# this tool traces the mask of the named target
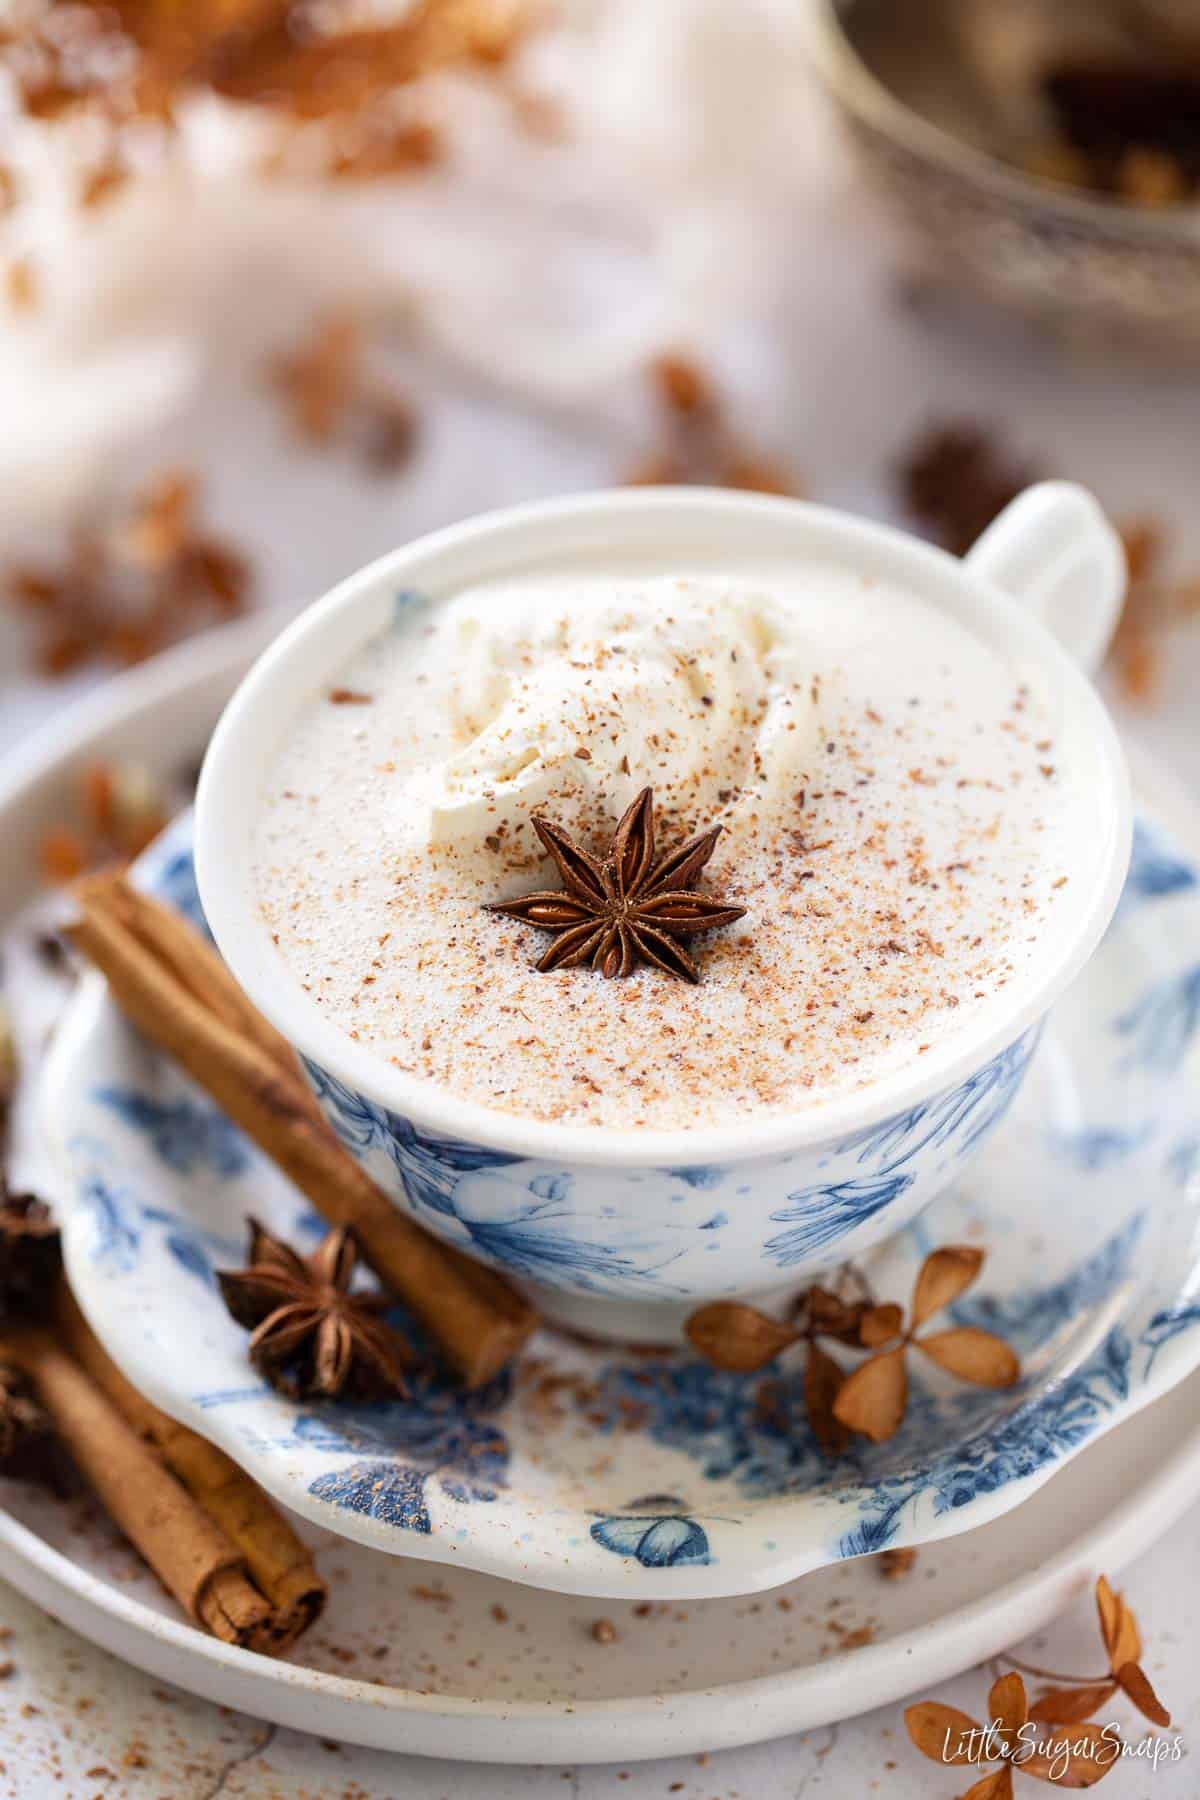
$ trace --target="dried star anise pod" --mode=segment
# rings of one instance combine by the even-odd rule
[[[536,965],[541,973],[587,963],[607,977],[627,976],[640,961],[691,982],[700,981],[700,970],[677,940],[729,924],[744,916],[745,909],[713,900],[688,886],[712,857],[721,829],[719,825],[697,835],[656,861],[653,792],[646,786],[621,817],[608,854],[601,860],[585,850],[549,819],[535,815],[530,820],[565,884],[561,891],[539,891],[514,900],[491,903],[488,908],[555,934],[555,940]]]
[[[7,1193],[0,1181],[0,1317],[17,1312],[37,1308],[48,1300],[61,1268],[61,1249],[58,1229],[46,1204],[31,1195]]]
[[[384,1294],[350,1292],[358,1252],[351,1234],[342,1228],[331,1231],[306,1259],[251,1218],[247,1269],[217,1273],[226,1306],[236,1322],[252,1332],[248,1351],[253,1364],[273,1386],[291,1398],[350,1395],[361,1400],[406,1392],[405,1372],[415,1360],[407,1342],[376,1315],[391,1303]]]

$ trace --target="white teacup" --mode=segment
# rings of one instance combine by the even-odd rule
[[[253,1001],[301,1054],[321,1104],[340,1136],[386,1191],[427,1229],[528,1285],[547,1316],[596,1334],[668,1343],[693,1308],[712,1297],[763,1297],[863,1253],[910,1221],[973,1156],[1014,1099],[1049,1007],[1093,952],[1116,907],[1128,859],[1132,815],[1124,761],[1110,719],[1083,673],[1098,664],[1113,630],[1126,580],[1122,546],[1094,500],[1079,487],[1051,482],[1015,500],[962,562],[896,531],[795,501],[698,489],[622,491],[556,500],[474,519],[413,543],[356,574],[303,614],[258,661],[230,703],[209,749],[197,800],[196,854],[201,896],[220,950]],[[744,1123],[671,1131],[546,1123],[483,1107],[404,1073],[352,1040],[317,1009],[287,969],[258,912],[252,882],[252,838],[266,769],[294,714],[365,641],[388,625],[398,592],[416,589],[435,602],[483,579],[554,566],[590,552],[653,560],[665,542],[689,570],[718,558],[830,560],[908,588],[963,619],[1036,679],[1053,712],[1062,765],[1087,775],[1071,838],[1059,857],[1071,877],[1052,930],[1023,974],[995,994],[973,1025],[899,1070],[791,1116],[749,1116]]]

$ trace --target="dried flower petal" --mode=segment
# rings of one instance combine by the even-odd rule
[[[883,1442],[893,1436],[903,1419],[907,1403],[908,1384],[904,1345],[872,1356],[846,1377],[834,1404],[834,1416],[842,1424],[869,1437],[873,1442]]]
[[[1140,1659],[1142,1646],[1135,1618],[1125,1604],[1123,1596],[1115,1592],[1102,1574],[1096,1583],[1096,1600],[1102,1637],[1110,1659],[1110,1666],[1114,1671],[1129,1662],[1136,1662]]]
[[[893,1302],[867,1308],[860,1321],[860,1342],[866,1348],[879,1348],[893,1340],[902,1333],[903,1325],[903,1309]]]
[[[1077,1723],[1091,1717],[1112,1699],[1116,1691],[1116,1681],[1084,1684],[1080,1687],[1052,1689],[1044,1692],[1030,1709],[1029,1718],[1037,1722],[1052,1725]]]
[[[1000,1677],[993,1683],[988,1696],[989,1720],[995,1721],[1001,1731],[1007,1734],[1015,1734],[1026,1721],[1028,1714],[1028,1704],[1024,1682],[1018,1673],[1010,1671]]]
[[[982,1729],[974,1719],[957,1709],[935,1701],[922,1701],[905,1708],[904,1718],[910,1739],[916,1748],[929,1759],[945,1767],[962,1765],[971,1762],[970,1735]]]
[[[713,1302],[691,1314],[685,1325],[686,1336],[700,1354],[717,1368],[737,1373],[750,1373],[762,1368],[798,1339],[798,1334],[787,1326],[747,1305],[734,1302]]]
[[[805,1403],[809,1425],[822,1452],[829,1456],[839,1455],[844,1449],[849,1437],[848,1429],[835,1416],[835,1404],[845,1380],[844,1370],[815,1343],[809,1343],[804,1376]]]
[[[1120,1756],[1120,1742],[1110,1732],[1105,1736],[1105,1728],[1093,1723],[1082,1722],[1073,1724],[1062,1733],[1045,1741],[1039,1752],[1021,1761],[1019,1772],[1053,1784],[1057,1789],[1076,1790],[1089,1788],[1103,1779]]]
[[[985,1775],[959,1798],[961,1800],[1012,1800],[1013,1791],[1012,1770],[1011,1765],[1007,1763]]]
[[[1019,1360],[1009,1346],[994,1334],[975,1327],[957,1327],[913,1341],[913,1346],[951,1374],[977,1385],[999,1389],[1011,1387],[1020,1377]]]
[[[1137,1662],[1127,1662],[1116,1670],[1116,1681],[1127,1696],[1142,1714],[1161,1727],[1169,1727],[1171,1722],[1170,1715],[1163,1706],[1147,1676]]]
[[[948,1305],[976,1280],[984,1261],[984,1254],[980,1249],[956,1245],[936,1249],[926,1257],[916,1279],[911,1308],[911,1328],[915,1330],[934,1314]]]
[[[861,1324],[869,1302],[865,1293],[853,1299],[819,1285],[813,1285],[798,1297],[793,1309],[792,1318],[798,1332],[805,1335],[828,1336],[846,1345],[861,1345]]]

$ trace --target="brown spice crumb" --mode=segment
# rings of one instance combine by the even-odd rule
[[[673,412],[686,416],[712,412],[715,408],[715,397],[709,378],[695,361],[678,352],[663,352],[650,365],[651,379],[663,403]]]
[[[5,281],[8,303],[14,311],[26,312],[34,310],[38,305],[39,292],[36,274],[32,262],[26,258],[12,260],[8,267]]]
[[[331,704],[342,706],[359,706],[372,704],[374,697],[368,693],[344,687],[335,687],[329,692],[328,699]]]
[[[156,779],[141,764],[98,762],[87,765],[78,779],[71,819],[49,829],[39,842],[39,860],[43,878],[52,885],[66,884],[90,868],[115,861],[127,861],[141,852],[164,827],[167,816],[166,796]]]
[[[1174,578],[1167,571],[1169,541],[1165,524],[1151,515],[1127,520],[1120,527],[1129,570],[1129,588],[1109,659],[1125,699],[1136,704],[1155,699],[1162,677],[1162,639],[1170,628],[1200,614],[1200,577]]]
[[[898,1580],[908,1575],[916,1564],[918,1553],[916,1549],[908,1547],[885,1550],[880,1553],[877,1562],[878,1571],[882,1578],[889,1580]]]
[[[88,866],[88,851],[80,835],[64,827],[55,827],[44,833],[39,846],[39,859],[43,878],[52,885],[64,885],[76,879]]]
[[[126,185],[129,179],[129,171],[121,164],[112,160],[104,160],[86,173],[82,179],[79,192],[80,205],[86,210],[95,210],[112,198]]]
[[[4,578],[8,593],[40,626],[37,660],[43,674],[59,676],[93,659],[131,665],[215,620],[229,619],[244,611],[250,585],[250,568],[242,554],[210,532],[198,515],[200,486],[193,474],[172,469],[138,492],[123,512],[79,526],[71,538],[68,553],[59,566],[17,565]]]
[[[607,1618],[599,1618],[592,1623],[591,1630],[591,1636],[597,1643],[606,1644],[611,1644],[617,1641],[618,1635],[616,1628],[612,1621]]]
[[[295,435],[311,444],[326,447],[344,443],[354,448],[374,473],[392,473],[408,462],[417,441],[417,417],[408,399],[367,371],[367,348],[360,323],[350,315],[339,311],[318,320],[309,338],[298,347],[274,359],[268,369],[269,378],[284,399]]]
[[[648,374],[660,410],[664,444],[640,459],[623,477],[627,485],[706,484],[774,494],[799,495],[804,491],[792,472],[776,459],[742,443],[729,426],[712,381],[695,361],[677,352],[665,352],[651,362]]]
[[[1037,475],[1035,468],[1014,458],[993,434],[974,422],[949,420],[929,425],[905,454],[898,471],[901,497],[909,512],[926,527],[937,542],[956,555],[964,555],[993,520]]]

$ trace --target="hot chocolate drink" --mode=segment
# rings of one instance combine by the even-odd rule
[[[346,1034],[386,1062],[480,1104],[542,1120],[666,1130],[797,1112],[906,1066],[969,1028],[995,994],[1026,971],[1053,928],[1065,877],[1060,824],[1080,773],[1058,766],[1051,705],[1000,652],[934,602],[834,565],[817,563],[669,575],[591,567],[488,582],[435,605],[406,599],[392,628],[361,649],[294,718],[269,771],[254,854],[258,901],[289,978]],[[644,787],[653,788],[657,857],[716,824],[722,829],[710,860],[687,873],[687,887],[743,915],[685,941],[698,983],[644,960],[616,980],[587,964],[536,969],[554,938],[487,905],[564,885],[531,821],[541,816],[602,860],[621,816]]]

